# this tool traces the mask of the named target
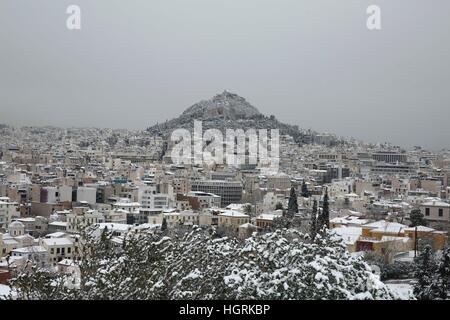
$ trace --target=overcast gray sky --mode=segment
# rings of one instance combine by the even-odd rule
[[[16,125],[98,126],[103,127],[142,128],[175,117],[192,104],[227,89],[244,97],[264,114],[273,114],[282,121],[303,127],[376,142],[388,141],[406,146],[421,145],[431,148],[449,148],[450,90],[450,0],[400,0],[188,0],[0,0],[0,123]],[[71,4],[80,5],[82,12],[82,28],[79,32],[66,30],[66,7]],[[382,13],[382,31],[369,31],[366,27],[366,7],[371,4],[380,5]]]

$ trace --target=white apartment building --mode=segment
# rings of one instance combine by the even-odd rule
[[[7,197],[0,197],[0,229],[7,229],[13,218],[21,216],[18,210],[19,208],[19,204],[15,202],[9,201],[11,200]]]
[[[168,194],[160,193],[157,192],[157,187],[153,184],[149,184],[144,186],[139,186],[138,191],[138,202],[141,204],[142,208],[151,209],[157,209],[164,210],[170,207],[169,206],[170,198]]]
[[[85,202],[89,204],[95,204],[96,202],[96,195],[97,189],[93,187],[78,187],[77,192],[77,202]]]
[[[77,212],[73,212],[66,215],[67,225],[67,232],[76,233],[80,231],[81,229],[94,224],[106,222],[104,216],[99,212],[95,210],[86,210],[88,211],[83,211],[79,213]]]
[[[69,258],[70,259],[73,257],[75,248],[74,243],[71,239],[65,238],[50,238],[46,239],[40,239],[40,245],[46,249],[48,253],[50,265],[56,266],[61,260]]]
[[[62,186],[60,187],[44,187],[41,189],[40,196],[40,202],[45,203],[50,203],[71,202],[72,200],[72,188],[68,186]]]
[[[185,225],[199,225],[199,214],[198,212],[194,212],[190,210],[185,210],[187,211],[177,212],[166,212],[162,214],[165,219],[166,217],[166,220],[168,227],[174,227],[180,225],[180,224]]]
[[[114,210],[109,210],[102,212],[103,215],[106,223],[110,223],[125,224],[127,223],[127,215],[128,211],[120,209],[116,209]]]
[[[139,210],[141,208],[141,204],[138,202],[132,202],[128,199],[124,198],[122,199],[121,199],[117,202],[113,204],[112,205],[113,209],[116,210],[122,210],[132,213]]]
[[[250,222],[250,218],[249,216],[238,211],[229,210],[225,210],[225,211],[220,214],[219,213],[218,226],[220,227],[224,227],[229,228],[237,232],[238,232],[239,226],[243,224],[248,223]]]
[[[442,201],[430,201],[422,204],[420,206],[421,211],[425,218],[425,219],[433,221],[437,221],[450,222],[450,204],[447,203]]]

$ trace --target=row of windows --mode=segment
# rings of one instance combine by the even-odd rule
[[[237,223],[238,224],[240,225],[248,222],[249,220],[246,218],[239,219],[238,217],[238,219],[234,219]],[[220,218],[220,222],[223,223],[228,224],[230,219],[230,223],[232,220],[233,219],[224,218]]]
[[[440,208],[438,210],[438,215],[439,217],[443,217],[443,210],[444,209]],[[425,208],[425,216],[430,216],[430,208]]]
[[[183,221],[187,219],[188,220],[192,220],[190,219],[195,220],[199,218],[195,216],[185,216],[181,217],[177,216],[168,216],[168,219],[171,220],[175,220],[182,219]]]
[[[64,247],[62,248],[56,248],[56,254],[65,254],[65,249]],[[51,248],[50,252],[52,255],[55,254],[55,248]],[[68,247],[67,250],[67,254],[71,254],[71,247]]]

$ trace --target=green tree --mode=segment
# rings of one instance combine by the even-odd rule
[[[294,187],[291,187],[289,200],[288,205],[288,215],[290,216],[294,216],[295,213],[298,213],[298,210],[297,195]]]
[[[305,182],[305,181],[302,182],[301,191],[302,189],[301,193],[302,197],[308,198],[310,195],[308,188]]]
[[[162,223],[161,226],[161,231],[166,231],[167,229],[167,222],[166,217],[163,217]]]
[[[322,230],[325,226],[325,228],[329,228],[329,212],[328,193],[326,188],[325,190],[325,194],[323,198],[323,202],[322,207],[318,215],[317,223],[318,222],[317,226],[318,230]]]
[[[420,209],[413,209],[410,214],[410,220],[411,222],[410,227],[422,226],[426,226],[427,224],[427,222],[424,217]]]
[[[311,217],[310,230],[310,235],[313,240],[314,240],[315,237],[317,232],[317,202],[318,201],[314,200],[313,205]]]

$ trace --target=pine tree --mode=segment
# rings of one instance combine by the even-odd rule
[[[291,187],[290,195],[288,205],[288,215],[292,216],[296,213],[298,213],[298,210],[297,195],[294,187]]]
[[[410,220],[411,222],[410,227],[422,226],[426,226],[427,225],[427,221],[424,219],[424,215],[422,213],[420,209],[413,209],[410,214]]]
[[[414,287],[414,294],[418,299],[423,300],[429,300],[433,299],[437,296],[434,278],[436,270],[436,264],[432,250],[431,246],[427,245],[415,261],[416,265],[416,269],[415,276],[417,278],[417,282]]]
[[[445,300],[447,299],[450,293],[450,246],[447,246],[442,252],[442,256],[439,264],[437,274],[436,274],[438,278],[437,282],[438,294],[439,298]]]
[[[325,189],[325,194],[323,200],[322,208],[319,212],[317,222],[317,230],[322,230],[325,226],[325,228],[329,228],[329,209],[328,196],[327,189]]]
[[[310,235],[313,240],[314,240],[317,232],[317,202],[318,201],[314,200],[313,205],[311,218],[310,231]]]
[[[329,208],[328,197],[328,193],[327,189],[325,189],[325,193],[323,203],[322,209],[323,211],[322,213],[325,226],[328,228],[329,228]]]
[[[308,198],[310,196],[309,191],[305,182],[306,181],[303,181],[301,189],[302,189],[302,192],[301,193],[302,197]]]

